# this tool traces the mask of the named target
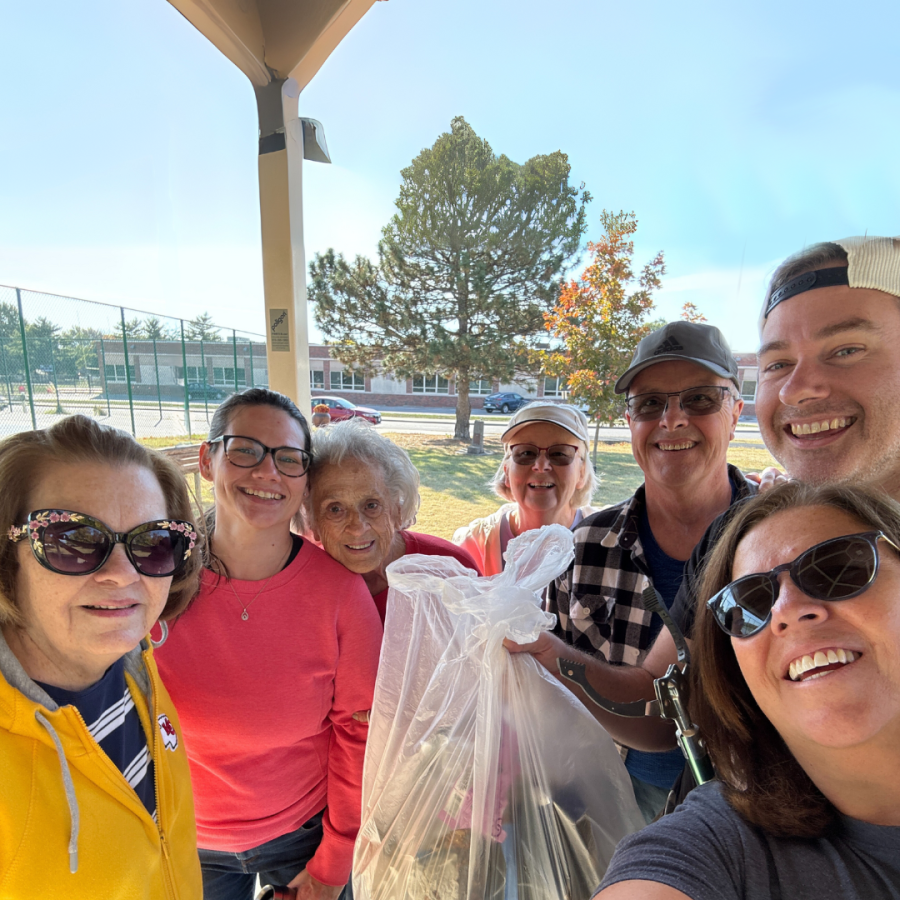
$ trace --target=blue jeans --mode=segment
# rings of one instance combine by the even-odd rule
[[[245,851],[233,852],[199,849],[203,882],[204,900],[253,900],[256,875],[259,875],[261,885],[286,885],[298,875],[312,858],[323,838],[322,815],[320,811],[297,830]],[[353,900],[349,885],[341,895],[341,900]]]
[[[652,785],[637,778],[629,773],[638,806],[647,825],[657,818],[664,808],[669,794],[669,790]]]

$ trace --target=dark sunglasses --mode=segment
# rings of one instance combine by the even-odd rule
[[[511,447],[511,457],[514,463],[521,466],[533,466],[537,460],[541,452],[546,452],[549,463],[554,467],[562,467],[569,466],[576,458],[579,448],[573,445],[565,444],[558,444],[547,447],[538,447],[532,444],[516,444]]]
[[[254,468],[262,463],[267,454],[271,454],[276,468],[280,473],[288,477],[299,477],[306,473],[312,460],[312,454],[307,450],[285,446],[273,448],[268,447],[256,439],[234,435],[225,435],[208,441],[210,445],[222,442],[226,459],[235,466],[246,468]]]
[[[661,418],[666,410],[669,397],[679,397],[680,407],[690,417],[710,415],[719,411],[722,407],[727,397],[735,398],[730,388],[722,386],[699,386],[676,392],[657,392],[638,394],[627,398],[626,405],[627,410],[632,419],[638,421],[655,420]]]
[[[191,555],[197,536],[192,523],[179,520],[156,520],[139,525],[127,532],[117,533],[100,521],[83,513],[59,509],[44,509],[31,512],[25,524],[11,527],[6,535],[13,544],[28,537],[35,558],[46,569],[63,575],[88,575],[100,570],[108,559],[115,544],[122,543],[128,558],[138,572],[149,577],[168,577],[178,572]]]
[[[899,548],[879,530],[829,539],[808,549],[791,562],[780,565],[768,572],[747,575],[731,583],[715,594],[707,604],[720,628],[728,635],[740,638],[753,636],[767,625],[780,590],[778,579],[779,574],[786,571],[796,586],[808,596],[817,600],[846,600],[862,594],[874,583],[879,567],[877,541],[883,539],[899,552]]]

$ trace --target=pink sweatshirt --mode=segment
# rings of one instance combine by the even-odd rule
[[[241,852],[293,831],[326,806],[323,841],[307,868],[314,878],[331,885],[345,884],[350,874],[354,841],[360,824],[362,771],[368,726],[352,719],[353,712],[371,708],[382,634],[378,613],[363,580],[306,540],[293,562],[270,580],[254,601],[260,582],[228,581],[204,570],[199,597],[171,629],[167,642],[154,653],[158,668],[180,715],[194,788],[199,846],[206,849]],[[247,622],[240,617],[244,606],[252,601]]]

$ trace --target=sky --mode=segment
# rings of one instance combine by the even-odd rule
[[[332,247],[347,256],[374,255],[380,231],[392,214],[402,169],[461,114],[494,149],[517,162],[559,149],[568,154],[572,180],[592,193],[587,239],[598,237],[602,209],[633,211],[639,220],[634,259],[638,267],[663,250],[668,268],[653,317],[677,318],[684,301],[694,302],[738,352],[756,349],[756,318],[767,278],[780,260],[809,243],[863,233],[900,235],[900,68],[897,64],[900,3],[875,0],[853,9],[834,3],[761,0],[751,3],[573,0],[559,4],[529,0],[390,0],[377,3],[339,46],[300,97],[300,114],[321,120],[334,164],[304,164],[304,223],[307,258]],[[222,326],[262,332],[264,325],[257,172],[257,118],[250,82],[164,0],[0,3],[0,283],[90,299],[187,319],[206,311]]]

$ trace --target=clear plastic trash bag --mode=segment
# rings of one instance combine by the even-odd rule
[[[643,825],[625,767],[609,735],[575,697],[527,653],[511,654],[501,645],[504,637],[526,644],[553,627],[556,618],[540,609],[540,593],[573,559],[572,532],[555,525],[524,534],[509,544],[505,572],[482,579],[450,557],[407,555],[388,567],[390,594],[364,767],[362,823],[354,853],[353,889],[358,900],[588,900],[600,882],[619,839]]]

